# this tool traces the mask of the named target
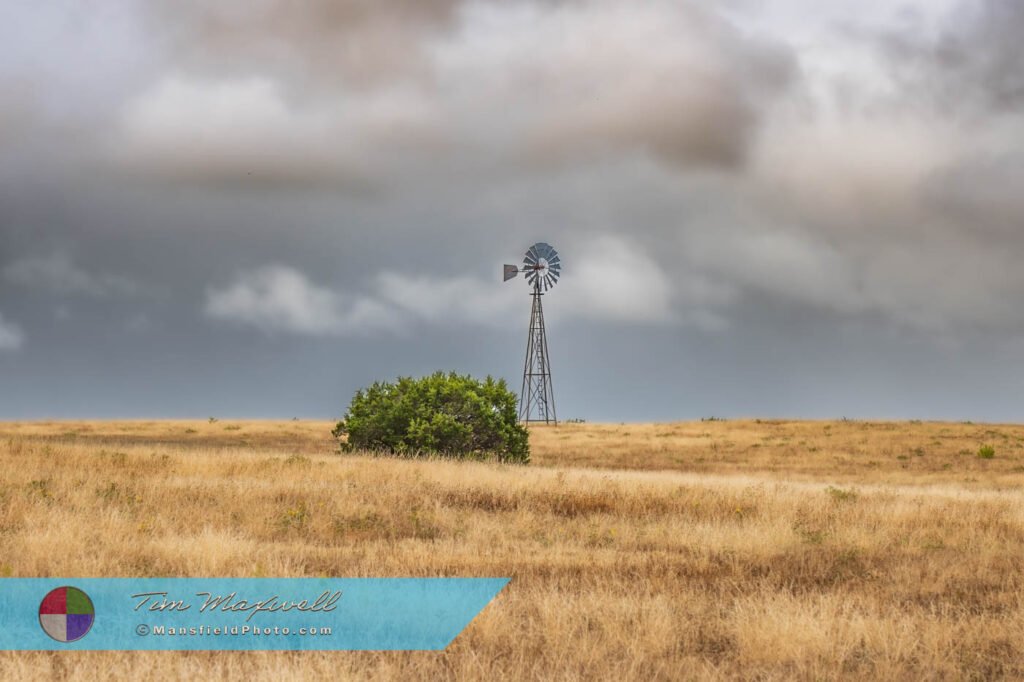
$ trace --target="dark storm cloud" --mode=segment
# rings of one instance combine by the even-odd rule
[[[427,39],[452,27],[462,0],[315,0],[298,4],[284,0],[218,2],[161,0],[150,4],[147,18],[156,33],[165,33],[183,68],[230,75],[273,74],[289,81],[290,85],[324,89],[343,81],[348,85],[371,86],[419,71],[425,57],[424,49]]]
[[[926,186],[926,199],[946,220],[963,225],[965,231],[972,234],[978,239],[1002,248],[1006,244],[1019,245],[1021,240],[1020,231],[1024,221],[1024,193],[1020,192],[1024,184],[1024,149],[1007,148],[996,152],[964,158],[960,163],[944,169],[930,178]]]
[[[521,132],[527,154],[538,160],[576,164],[636,153],[647,154],[678,169],[709,167],[741,168],[769,107],[793,80],[794,66],[790,53],[778,43],[741,34],[731,23],[694,3],[648,3],[597,2],[564,4],[551,11],[532,5],[494,17],[482,10],[470,14],[464,37],[442,51],[441,63],[454,82],[448,86],[465,110],[482,114],[482,118]],[[470,101],[476,93],[482,95],[483,105]]]
[[[520,166],[588,163],[625,154],[645,154],[678,168],[739,167],[745,162],[768,106],[794,78],[790,53],[776,42],[741,34],[731,23],[695,3],[601,1],[597,2],[421,3],[317,2],[298,10],[290,3],[235,4],[171,3],[160,7],[158,24],[167,25],[175,61],[122,106],[108,149],[110,160],[127,172],[196,183],[289,188],[304,186],[371,192],[441,174],[519,172]]]
[[[1024,32],[1024,5],[1014,0],[982,0],[978,2],[964,2],[934,36],[903,32],[889,32],[881,40],[881,44],[910,86],[932,98],[947,110],[976,113],[978,107],[1011,114],[1024,102],[1024,48],[1020,37]]]
[[[1024,292],[1024,280],[1017,265],[1024,256],[1024,208],[1017,188],[1024,172],[1024,119],[1012,103],[1021,50],[1013,35],[1024,14],[1015,3],[962,3],[948,12],[929,14],[924,6],[889,23],[871,24],[854,15],[834,34],[835,46],[802,51],[798,56],[804,77],[787,104],[777,107],[762,130],[751,168],[743,182],[727,181],[712,188],[715,197],[680,231],[688,268],[703,272],[713,281],[729,283],[738,291],[728,318],[736,320],[742,305],[762,295],[783,304],[912,329],[927,339],[958,343],[990,333],[1012,338],[1024,329],[1024,317],[1017,303]]]
[[[7,414],[332,414],[346,394],[370,380],[443,368],[513,377],[520,369],[527,300],[522,280],[501,284],[499,263],[519,261],[528,243],[546,239],[564,253],[565,277],[548,300],[553,350],[569,414],[604,419],[666,418],[736,413],[881,414],[978,416],[1010,394],[1016,371],[1000,372],[1024,338],[1020,180],[1024,180],[1024,123],[1016,108],[1016,5],[995,2],[939,20],[918,3],[937,29],[904,20],[856,33],[813,23],[814,5],[764,27],[750,17],[788,3],[652,1],[231,2],[227,3],[112,1],[95,14],[57,0],[11,10],[25,15],[0,43],[0,346],[0,408]],[[951,364],[961,395],[935,399],[943,366]],[[870,15],[857,5],[828,9],[853,20]]]

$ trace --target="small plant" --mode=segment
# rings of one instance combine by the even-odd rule
[[[857,494],[854,489],[844,489],[832,486],[829,486],[826,491],[832,499],[838,502],[844,502],[856,500]]]
[[[418,507],[414,507],[410,512],[409,519],[412,525],[412,537],[423,540],[435,540],[440,534],[440,530],[432,521],[431,517],[423,515]]]
[[[805,544],[814,545],[819,545],[823,544],[827,537],[828,533],[823,529],[809,525],[799,521],[793,524],[792,528],[794,532]]]
[[[31,496],[37,496],[45,501],[50,501],[53,497],[51,487],[52,479],[44,479],[40,480],[34,480],[29,483],[27,487],[28,491]]]
[[[333,525],[334,531],[337,535],[362,539],[386,536],[388,529],[388,524],[385,519],[375,512],[366,512],[358,515],[334,518]]]
[[[279,524],[284,528],[289,528],[302,529],[310,519],[310,512],[305,502],[301,502],[286,509],[279,518]]]
[[[219,420],[215,417],[211,416],[209,417],[208,418],[208,423],[213,424],[217,422]]]
[[[132,490],[123,487],[114,482],[110,482],[104,487],[97,487],[95,491],[97,496],[108,503],[115,504],[122,504],[129,508],[136,508],[141,501],[141,497]]]
[[[101,450],[98,456],[105,458],[109,458],[110,462],[116,467],[122,467],[126,465],[128,458],[127,453],[118,451],[109,452],[105,450]]]
[[[995,456],[995,450],[993,446],[989,445],[984,445],[979,448],[977,453],[977,457],[983,459],[993,459]]]

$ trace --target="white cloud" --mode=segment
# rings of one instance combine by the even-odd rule
[[[288,98],[276,80],[262,75],[230,79],[197,79],[171,73],[125,105],[113,155],[120,164],[130,169],[199,182],[228,181],[319,184],[343,182],[364,185],[391,151],[432,145],[435,116],[427,102],[414,89],[398,86],[358,94],[343,92],[317,99]]]
[[[400,332],[413,324],[462,324],[503,327],[525,315],[527,289],[500,281],[497,272],[491,280],[469,276],[447,277],[410,275],[386,271],[374,277],[368,291],[353,295],[315,284],[303,273],[288,266],[270,265],[239,275],[228,286],[208,288],[204,312],[210,317],[249,325],[270,333],[281,332],[310,336],[325,336]],[[661,324],[680,320],[673,310],[671,284],[659,265],[637,248],[615,237],[602,237],[588,244],[557,288],[561,316],[604,321]],[[718,326],[718,320],[710,311],[694,308],[692,319],[703,327]],[[696,287],[701,303],[709,303],[709,290],[701,290],[699,281]]]
[[[281,332],[312,336],[363,334],[384,330],[396,330],[400,324],[392,311],[373,300],[363,297],[349,297],[312,283],[303,273],[285,266],[271,265],[238,276],[233,283],[223,288],[208,289],[205,311],[209,317],[251,325],[269,333]]]
[[[57,294],[71,294],[98,297],[121,296],[133,296],[146,293],[147,288],[124,276],[108,273],[92,273],[76,265],[66,253],[56,252],[47,256],[26,257],[13,262],[3,268],[2,272],[4,279],[11,283]]]
[[[474,277],[457,277],[449,278],[405,275],[386,271],[378,276],[375,283],[375,295],[381,300],[401,310],[404,316],[418,319],[427,323],[440,323],[451,322],[501,326],[508,324],[509,316],[514,314],[517,298],[511,287],[503,287],[497,277],[490,282]]]
[[[19,349],[22,345],[24,341],[24,333],[18,325],[4,320],[3,316],[0,314],[0,351],[10,351]]]
[[[590,319],[663,323],[673,321],[676,317],[672,309],[672,285],[660,266],[637,246],[622,238],[606,235],[590,241],[582,247],[575,259],[575,266],[569,260],[559,284],[560,305],[574,315]]]
[[[129,103],[123,117],[123,137],[126,148],[120,152],[128,163],[172,175],[188,172],[210,177],[230,172],[243,175],[250,170],[259,171],[272,163],[281,175],[309,173],[311,169],[319,170],[324,160],[320,154],[297,154],[298,150],[311,151],[313,140],[324,137],[329,123],[325,118],[296,111],[289,107],[272,81],[263,77],[217,82],[195,81],[171,74]]]
[[[586,242],[567,264],[550,300],[557,301],[560,316],[620,323],[672,323],[681,319],[673,308],[672,284],[660,266],[637,246],[623,239],[606,235]],[[375,281],[374,298],[400,310],[403,318],[417,319],[426,323],[467,323],[503,327],[524,317],[528,311],[528,289],[519,281],[502,283],[496,270],[493,280],[463,276],[454,278],[413,276],[390,272],[382,273]]]

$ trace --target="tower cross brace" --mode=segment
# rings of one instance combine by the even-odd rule
[[[520,400],[519,421],[526,422],[557,423],[551,376],[548,350],[541,298],[542,294],[539,280],[535,282],[532,294],[533,299]]]

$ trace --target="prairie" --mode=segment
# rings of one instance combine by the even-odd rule
[[[327,421],[195,421],[0,423],[0,576],[512,576],[512,582],[443,653],[259,652],[0,652],[0,678],[14,680],[73,675],[77,679],[203,677],[218,679],[686,679],[983,679],[1024,677],[1024,427],[1011,425],[889,422],[716,421],[663,424],[569,424],[531,429],[533,462],[528,466],[442,461],[415,461],[338,454]],[[984,444],[995,449],[990,460],[977,455]]]

